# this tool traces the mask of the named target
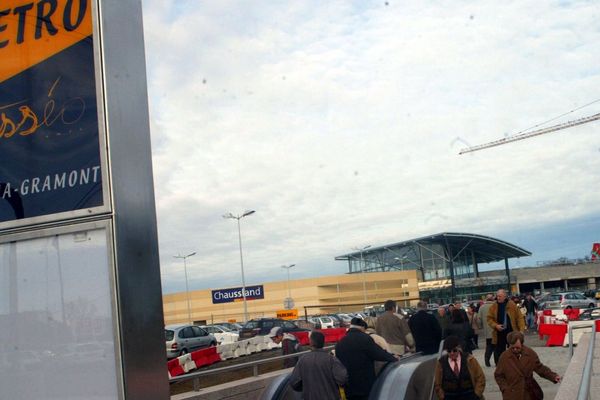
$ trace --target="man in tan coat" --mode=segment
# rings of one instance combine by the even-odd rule
[[[510,348],[501,355],[494,374],[495,379],[502,393],[504,400],[539,400],[543,398],[543,393],[539,385],[532,376],[534,371],[542,377],[554,383],[560,382],[560,376],[541,363],[538,356],[535,351],[528,347],[523,345],[524,335],[520,332],[510,332],[507,338]]]
[[[495,346],[494,351],[494,361],[497,366],[501,354],[506,350],[507,346],[506,338],[508,334],[513,331],[523,332],[525,328],[524,316],[513,301],[508,299],[505,289],[500,289],[497,291],[496,302],[488,309],[487,319],[487,323],[492,330],[492,344]]]
[[[396,314],[396,302],[392,300],[387,300],[384,304],[385,312],[377,318],[376,325],[376,333],[384,338],[390,346],[392,353],[399,355],[404,355],[406,347],[410,348],[414,348],[414,340],[407,322],[406,320]]]

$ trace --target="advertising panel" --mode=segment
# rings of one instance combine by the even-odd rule
[[[239,301],[243,301],[242,287],[237,288],[221,289],[216,290],[212,290],[212,303],[216,304]],[[262,285],[258,285],[256,286],[246,286],[245,290],[246,300],[264,299],[264,289]]]
[[[293,320],[298,319],[298,310],[296,309],[288,309],[284,310],[278,310],[276,313],[277,318],[283,319],[286,320]]]
[[[53,215],[48,219],[63,219],[72,215],[89,215],[103,205],[103,177],[101,161],[99,125],[96,89],[92,19],[92,2],[88,0],[70,0],[58,1],[4,0],[0,11],[0,123],[0,228],[27,224],[33,218]]]
[[[594,261],[600,259],[600,243],[593,243],[592,252],[591,251],[592,257],[591,256],[593,262]]]

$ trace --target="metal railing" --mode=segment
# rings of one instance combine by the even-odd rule
[[[572,358],[574,353],[574,344],[573,331],[579,329],[585,329],[592,328],[593,330],[593,325],[595,325],[595,321],[593,320],[589,320],[591,324],[579,325],[573,325],[572,321],[568,321],[568,340],[569,354],[570,358]]]
[[[586,400],[590,399],[590,395],[591,381],[593,370],[593,363],[595,342],[596,332],[596,323],[594,322],[591,336],[585,363],[582,375],[582,378],[577,398],[577,400]]]
[[[194,391],[200,391],[200,379],[205,376],[228,372],[240,369],[248,368],[252,368],[252,376],[259,376],[259,365],[265,364],[289,358],[298,357],[311,351],[309,350],[287,355],[277,356],[228,366],[206,370],[202,370],[175,377],[170,379],[168,383],[178,383],[193,380],[193,387]],[[323,349],[328,350],[335,348],[334,346],[327,346]]]

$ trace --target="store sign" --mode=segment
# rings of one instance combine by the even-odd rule
[[[298,318],[298,310],[296,309],[288,309],[284,310],[280,310],[276,312],[276,316],[281,319],[288,320],[294,320]]]
[[[237,288],[232,288],[226,289],[212,290],[212,303],[215,304],[239,301],[243,301],[242,287]],[[246,286],[245,291],[246,300],[264,299],[264,289],[262,285],[256,286]]]
[[[94,52],[92,29],[92,5],[90,0],[44,0],[34,2],[30,0],[3,0],[0,10],[0,125],[0,223],[76,211],[90,214],[93,208],[103,206],[103,188],[95,75]]]
[[[599,260],[600,258],[600,243],[595,243],[593,244],[592,253],[591,251],[592,256],[591,257],[592,261]]]

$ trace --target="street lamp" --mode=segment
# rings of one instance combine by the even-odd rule
[[[222,218],[231,219],[237,219],[238,233],[239,242],[240,260],[242,281],[242,291],[244,311],[244,323],[246,323],[248,319],[247,305],[245,280],[243,262],[242,244],[240,223],[240,219],[255,213],[255,210],[246,210],[243,214],[239,215],[235,215],[231,213],[224,214]]]
[[[371,245],[368,245],[361,248],[355,247],[352,249],[355,250],[360,251],[360,258],[361,272],[363,284],[363,288],[364,304],[366,307],[367,301],[367,294],[365,277],[364,273],[363,252],[365,250],[371,247]]]
[[[290,264],[292,265],[284,265],[280,267],[283,268],[287,270],[287,282],[288,294],[288,298],[291,299],[290,277],[290,269],[296,265],[294,264]]]
[[[186,291],[187,302],[188,316],[188,323],[192,324],[191,315],[191,309],[189,293],[188,280],[186,261],[188,257],[190,257],[196,254],[196,252],[193,252],[189,254],[184,256],[178,255],[173,257],[176,258],[182,258],[184,262],[184,271],[185,275]]]

